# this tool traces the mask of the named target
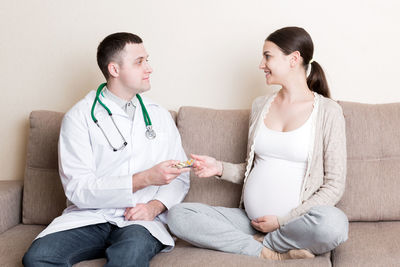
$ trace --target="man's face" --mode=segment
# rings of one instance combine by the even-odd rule
[[[119,70],[119,74],[117,78],[122,86],[129,90],[135,92],[140,93],[150,90],[150,82],[149,78],[151,73],[152,73],[152,69],[148,63],[148,55],[143,45],[144,44],[137,44],[129,43],[125,45],[124,50],[120,53],[118,62]]]

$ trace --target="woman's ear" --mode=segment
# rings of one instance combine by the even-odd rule
[[[118,64],[114,62],[110,62],[108,65],[108,69],[109,73],[113,78],[114,76],[114,78],[119,76],[119,66]]]
[[[290,59],[290,65],[292,68],[298,65],[299,64],[301,60],[301,56],[299,51],[295,51],[290,54],[291,58]]]

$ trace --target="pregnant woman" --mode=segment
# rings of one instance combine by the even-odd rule
[[[287,27],[278,30],[269,35],[265,41],[262,52],[262,60],[259,67],[264,71],[267,84],[278,84],[283,88],[269,96],[259,97],[253,102],[249,128],[247,158],[245,163],[235,164],[218,161],[210,156],[191,155],[196,161],[194,165],[195,174],[199,177],[214,177],[236,183],[243,183],[243,191],[239,208],[214,207],[199,203],[182,203],[172,208],[168,215],[168,223],[171,230],[178,237],[197,246],[226,252],[256,256],[262,258],[276,260],[299,258],[312,258],[316,255],[330,251],[346,240],[348,235],[348,220],[345,214],[334,206],[344,193],[346,173],[346,147],[345,122],[341,107],[334,101],[330,99],[330,93],[322,67],[313,58],[313,43],[311,37],[304,29],[296,27]]]

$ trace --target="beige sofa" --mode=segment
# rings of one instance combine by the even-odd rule
[[[346,192],[338,205],[347,215],[351,222],[348,241],[330,253],[306,260],[289,260],[280,262],[268,261],[248,256],[231,254],[196,248],[180,240],[173,252],[157,254],[151,262],[151,266],[318,266],[400,266],[400,103],[394,104],[371,105],[345,102],[340,102],[344,111],[347,129],[348,171]],[[63,114],[49,111],[33,111],[30,116],[30,128],[24,181],[0,181],[0,266],[21,266],[21,258],[37,234],[65,208],[65,198],[57,170],[57,142],[60,125]],[[216,110],[192,107],[182,107],[178,113],[172,112],[182,137],[183,145],[187,153],[207,154],[222,160],[239,163],[245,161],[249,110]],[[192,173],[190,190],[185,200],[187,202],[199,202],[230,207],[237,207],[240,199],[241,186],[218,180],[214,178],[198,179]],[[74,266],[101,266],[106,262],[103,258],[79,263]]]

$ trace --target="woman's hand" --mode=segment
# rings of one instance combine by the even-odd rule
[[[201,178],[214,176],[216,175],[221,176],[223,171],[222,162],[216,160],[215,158],[207,156],[191,154],[191,158],[195,159],[195,161],[192,168],[196,175]]]
[[[261,232],[266,233],[272,232],[279,228],[280,226],[278,221],[277,216],[271,215],[265,215],[267,216],[260,217],[251,221],[252,226],[257,230]]]

